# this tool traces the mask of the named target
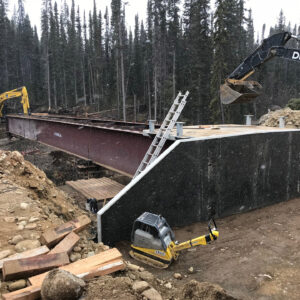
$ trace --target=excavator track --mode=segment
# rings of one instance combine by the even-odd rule
[[[132,250],[129,253],[131,257],[141,262],[151,266],[155,268],[164,269],[168,268],[171,263],[167,264],[160,262],[154,259],[136,252]]]

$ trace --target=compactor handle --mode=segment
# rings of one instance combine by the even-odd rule
[[[218,237],[213,234],[213,230],[217,230],[217,226],[215,221],[214,218],[211,218],[211,219],[208,224],[208,227],[209,231],[215,241],[217,238]],[[214,226],[212,230],[212,222]]]

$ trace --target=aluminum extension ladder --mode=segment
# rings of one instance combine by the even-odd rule
[[[138,168],[133,178],[139,175],[149,165],[158,157],[175,124],[179,117],[186,103],[186,100],[189,94],[189,90],[184,94],[179,92],[173,103],[160,128],[143,159]]]

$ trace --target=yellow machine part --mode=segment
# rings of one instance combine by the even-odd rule
[[[207,235],[198,237],[184,242],[174,246],[174,249],[175,253],[178,253],[179,251],[200,245],[207,245],[209,242],[214,240],[218,238],[219,236],[219,231],[215,230],[212,230],[212,235],[211,233]]]
[[[219,236],[219,231],[215,230],[212,230],[212,233],[198,237],[188,241],[178,244],[171,242],[169,246],[166,251],[162,250],[158,250],[146,248],[138,247],[131,245],[131,251],[129,252],[130,256],[137,260],[156,268],[167,268],[173,261],[178,259],[180,251],[193,247],[200,245],[207,245],[211,241],[216,240]]]
[[[152,266],[156,268],[167,268],[172,262],[172,261],[177,259],[178,258],[178,254],[173,252],[172,249],[174,248],[174,244],[172,241],[171,246],[172,247],[169,246],[166,251],[162,250],[158,250],[145,248],[137,247],[133,245],[131,245],[131,250],[129,253],[133,258],[138,260],[144,263]]]
[[[27,89],[26,88],[25,86],[9,91],[5,92],[1,94],[0,95],[0,117],[3,117],[2,111],[4,106],[5,101],[6,101],[13,98],[22,97],[21,102],[21,103],[23,106],[23,113],[27,115],[28,115],[30,107]]]

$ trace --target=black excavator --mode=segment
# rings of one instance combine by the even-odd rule
[[[294,61],[300,62],[300,49],[290,49],[283,46],[292,38],[300,41],[299,37],[293,35],[289,32],[282,32],[273,35],[263,40],[260,46],[241,63],[227,78],[224,83],[220,88],[220,99],[223,104],[240,103],[247,103],[252,101],[260,95],[260,91],[262,87],[257,81],[245,81],[250,76],[263,64],[275,56]]]

